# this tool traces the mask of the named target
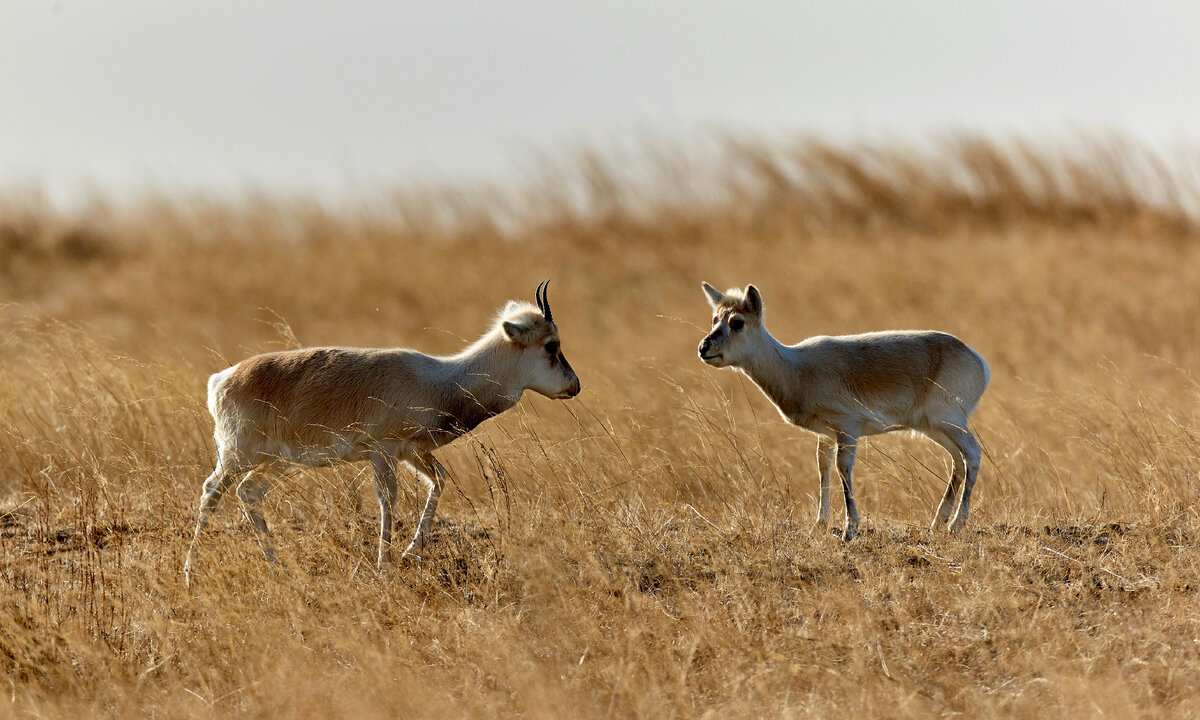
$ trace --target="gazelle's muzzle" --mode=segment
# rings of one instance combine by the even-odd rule
[[[564,391],[561,399],[573,398],[581,392],[581,384],[577,375],[564,356],[562,356],[562,364],[563,368],[569,375],[571,382]]]
[[[713,351],[713,336],[709,335],[702,340],[698,347],[698,355],[700,359],[709,364],[715,364],[721,360],[721,354]]]

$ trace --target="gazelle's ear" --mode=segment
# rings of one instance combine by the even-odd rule
[[[743,306],[746,313],[761,316],[763,309],[763,301],[759,291],[753,284],[749,284],[745,291],[745,299]]]
[[[521,322],[507,320],[502,323],[503,331],[507,339],[511,342],[522,345],[526,339],[530,328]]]
[[[702,282],[702,288],[710,305],[715,309],[724,299],[725,295],[706,282]]]
[[[506,315],[516,310],[521,305],[515,300],[508,300],[502,312],[502,314]]]

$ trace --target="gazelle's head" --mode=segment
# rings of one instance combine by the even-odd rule
[[[537,306],[510,300],[502,312],[500,321],[503,334],[507,341],[520,352],[517,363],[524,389],[529,389],[551,398],[564,399],[573,397],[581,391],[581,383],[562,352],[557,327],[553,320],[546,293],[547,281],[539,285],[535,293]]]
[[[763,312],[763,300],[755,285],[748,285],[744,291],[734,288],[722,293],[706,282],[702,286],[707,299],[713,310],[712,330],[701,342],[698,348],[699,357],[706,363],[715,367],[741,366],[745,360],[756,352],[766,330],[762,324]]]

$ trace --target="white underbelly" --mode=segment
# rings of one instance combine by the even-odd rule
[[[369,460],[372,453],[379,452],[388,457],[395,458],[408,456],[413,450],[408,442],[396,440],[376,441],[364,435],[343,437],[327,445],[300,447],[281,442],[265,442],[255,449],[255,462],[283,461],[292,464],[313,467],[326,467],[343,463]]]

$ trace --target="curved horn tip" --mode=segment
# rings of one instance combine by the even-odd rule
[[[547,321],[553,322],[552,315],[548,300],[548,285],[551,280],[547,279],[540,285],[541,289],[541,306],[543,314]]]
[[[538,308],[544,314],[545,312],[543,296],[543,289],[546,282],[539,283],[539,284],[535,290],[535,301]]]

